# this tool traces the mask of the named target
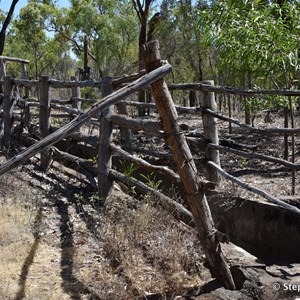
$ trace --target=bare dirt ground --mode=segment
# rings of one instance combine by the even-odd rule
[[[1,179],[1,241],[0,258],[1,262],[0,283],[0,299],[138,299],[151,294],[166,295],[171,292],[175,294],[194,286],[199,286],[209,278],[208,271],[201,265],[204,259],[195,231],[179,223],[161,209],[152,208],[150,199],[136,200],[124,193],[116,186],[104,209],[98,208],[96,195],[79,181],[52,170],[47,174],[42,174],[34,164],[28,164]]]
[[[161,207],[153,207],[153,200],[148,197],[136,198],[133,190],[125,192],[116,183],[104,209],[98,206],[98,199],[95,193],[78,174],[69,175],[61,171],[61,165],[45,174],[39,170],[36,159],[29,163],[2,177],[0,183],[1,219],[0,236],[0,299],[83,299],[204,299],[296,299],[300,292],[293,290],[283,290],[285,283],[300,284],[300,271],[297,266],[262,266],[252,257],[231,246],[225,245],[224,250],[232,264],[248,265],[238,274],[241,284],[239,291],[226,291],[211,279],[209,272],[205,266],[205,259],[195,231],[178,222]],[[259,162],[253,162],[222,154],[225,169],[254,185],[263,188],[276,196],[290,196],[290,173],[286,169]],[[267,153],[279,156],[282,152],[282,139],[269,137],[261,138],[240,135],[237,129],[231,137],[246,144],[258,143],[260,147],[268,147]],[[248,196],[248,194],[224,180],[222,189],[232,195]],[[225,135],[226,127],[220,123],[221,130]],[[274,284],[280,283],[279,292]],[[271,171],[265,171],[267,166],[271,166]],[[6,159],[2,156],[1,163]]]

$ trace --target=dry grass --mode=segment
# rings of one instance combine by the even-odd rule
[[[0,214],[0,244],[0,299],[140,299],[144,296],[152,294],[160,294],[167,299],[172,295],[183,293],[187,288],[200,285],[209,278],[208,272],[203,266],[203,255],[195,231],[176,221],[161,208],[154,208],[148,198],[137,200],[125,194],[116,186],[104,209],[95,209],[91,197],[83,192],[72,192],[66,184],[57,183],[51,174],[45,176],[35,169],[34,173],[35,179],[23,172],[17,171],[1,180],[0,194],[2,207]],[[32,171],[32,165],[25,168]]]

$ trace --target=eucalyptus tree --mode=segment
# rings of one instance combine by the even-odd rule
[[[173,75],[174,76],[173,80],[184,81],[202,81],[206,76],[207,63],[206,58],[206,47],[203,47],[202,40],[203,34],[199,29],[198,24],[194,21],[199,18],[200,12],[208,7],[207,1],[199,0],[201,1],[184,0],[180,1],[168,0],[162,0],[161,7],[162,20],[159,25],[157,32],[157,34],[161,41],[162,54],[175,66]]]
[[[299,77],[300,62],[298,53],[300,29],[299,25],[300,5],[298,1],[284,1],[244,0],[240,1],[226,0],[219,0],[214,2],[210,8],[201,13],[201,17],[198,26],[205,31],[205,40],[213,53],[218,53],[215,57],[215,67],[219,75],[229,73],[227,84],[237,85],[246,88],[292,88],[294,83]],[[246,122],[250,124],[249,109],[256,111],[266,107],[282,105],[284,99],[276,97],[269,101],[250,99],[246,100]]]
[[[10,37],[11,45],[10,44],[11,52],[20,57],[29,59],[31,63],[29,67],[29,71],[36,79],[42,74],[57,75],[58,65],[62,65],[62,60],[66,59],[68,49],[66,44],[53,35],[47,34],[47,19],[49,15],[54,13],[57,8],[51,3],[40,3],[39,1],[29,0],[27,5],[21,9],[18,17],[14,23],[14,34]],[[31,65],[34,66],[32,71]]]
[[[69,42],[76,56],[83,61],[84,45],[85,36],[89,43],[88,55],[91,61],[90,65],[94,70],[94,77],[98,72],[100,77],[107,75],[116,75],[125,72],[130,72],[135,61],[137,53],[135,45],[137,38],[138,28],[135,14],[131,5],[131,1],[103,0],[105,1],[95,0],[72,0],[70,7],[62,10],[60,14],[54,17],[50,17],[50,28],[64,39]]]
[[[299,63],[298,50],[300,28],[298,23],[300,15],[299,1],[286,1],[280,5],[277,2],[253,0],[234,1],[232,0],[221,0],[215,1],[213,6],[202,13],[201,20],[198,27],[205,28],[205,32],[206,42],[213,48],[217,49],[219,56],[217,66],[220,70],[229,69],[234,76],[240,80],[239,84],[246,87],[253,88],[255,85],[268,88],[272,86],[276,87],[287,88],[291,87],[293,80],[299,76]],[[283,12],[288,18],[288,25],[286,17],[283,18]]]

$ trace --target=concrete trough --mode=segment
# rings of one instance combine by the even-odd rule
[[[287,210],[278,206],[266,203],[235,197],[209,196],[208,200],[216,227],[220,231],[226,233],[232,243],[236,244],[263,261],[268,264],[279,263],[293,263],[300,262],[300,215]]]

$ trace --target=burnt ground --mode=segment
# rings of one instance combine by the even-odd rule
[[[98,207],[99,199],[81,175],[56,165],[45,174],[39,170],[37,158],[31,161],[1,178],[0,199],[2,205],[0,234],[1,238],[0,258],[1,262],[0,283],[0,299],[178,299],[296,299],[300,294],[297,289],[300,282],[300,270],[297,264],[268,266],[232,244],[223,244],[223,250],[232,268],[239,290],[230,292],[221,287],[211,278],[195,231],[174,219],[164,208],[153,204],[155,200],[147,196],[138,197],[133,189],[125,191],[123,186],[115,184],[105,207]],[[290,183],[291,179],[289,170],[281,167],[221,154],[221,160],[224,169],[248,182],[269,192],[276,196],[297,202],[299,181],[296,181],[296,195],[291,195]],[[282,138],[278,137],[247,135],[235,128],[232,135],[228,136],[226,125],[220,122],[220,128],[223,136],[229,137],[239,143],[258,145],[258,150],[269,155],[282,156]],[[224,180],[221,187],[223,193],[233,196],[240,196],[261,199],[237,188]],[[262,118],[261,125],[275,128],[276,124],[265,124]],[[190,119],[189,128],[197,127],[194,120]],[[173,199],[179,196],[173,190]]]

